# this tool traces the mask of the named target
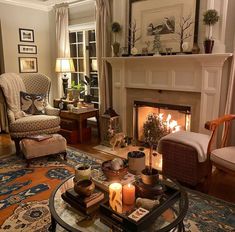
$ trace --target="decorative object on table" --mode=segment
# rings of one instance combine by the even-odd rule
[[[18,53],[23,54],[37,54],[37,46],[35,45],[28,45],[18,44]]]
[[[95,185],[93,181],[89,179],[79,180],[81,181],[76,181],[76,178],[75,180],[74,187],[74,191],[79,195],[82,197],[87,197],[92,196],[90,195],[94,192],[95,188]]]
[[[148,144],[150,148],[149,155],[149,166],[142,170],[141,175],[143,183],[147,184],[152,185],[156,184],[158,180],[158,172],[157,170],[152,168],[152,156],[157,153],[153,153],[153,147],[157,145],[160,138],[168,134],[170,132],[169,131],[166,124],[164,123],[161,115],[151,114],[149,114],[143,126],[143,133],[144,141]]]
[[[121,161],[121,162],[117,159],[113,159],[115,160],[111,160],[105,161],[103,162],[101,167],[102,171],[109,181],[110,180],[119,180],[123,179],[123,177],[127,174],[128,170],[128,168],[126,162],[125,162],[120,159]],[[122,162],[123,164],[120,163]]]
[[[176,32],[181,30],[179,25],[180,19],[185,18],[190,14],[191,14],[192,21],[198,22],[199,0],[179,0],[177,5],[174,0],[163,1],[149,0],[140,0],[136,1],[131,1],[130,8],[130,25],[135,22],[136,26],[141,37],[135,44],[135,48],[140,51],[145,45],[145,41],[149,41],[153,42],[155,36],[154,33],[149,33],[149,31],[157,29],[159,31],[162,49],[164,47],[172,47],[172,52],[180,52],[180,47],[178,42],[176,39]],[[188,38],[186,42],[189,42],[189,51],[192,48],[194,40],[194,31],[197,32],[198,23],[195,23],[195,28],[192,27],[191,30],[192,37]],[[130,30],[130,36],[129,40],[132,41],[133,36]]]
[[[19,28],[19,37],[21,42],[34,42],[34,30],[30,29],[27,29]]]
[[[112,183],[111,185],[110,183],[109,190],[109,204],[111,208],[115,211],[119,213],[122,213],[122,185],[119,183]]]
[[[123,204],[126,205],[133,205],[135,202],[135,187],[134,185],[129,183],[129,184],[123,186]]]
[[[114,43],[112,45],[113,55],[114,57],[118,57],[119,56],[120,48],[120,44],[121,43],[117,42],[116,37],[119,32],[120,34],[121,28],[121,27],[119,23],[117,22],[113,22],[111,26],[111,29],[114,34]]]
[[[218,12],[214,9],[208,9],[203,15],[203,21],[205,25],[209,26],[209,28],[208,37],[205,39],[204,44],[205,53],[212,53],[213,48],[214,44],[214,40],[212,38],[212,26],[216,24],[218,22],[219,18]]]
[[[91,86],[95,80],[93,79],[92,79],[86,75],[84,76],[84,80],[81,80],[81,82],[85,87],[83,91],[80,92],[83,93],[84,93],[84,102],[87,103],[91,103],[93,95],[92,97],[91,92]]]
[[[141,174],[141,171],[145,169],[145,153],[140,151],[130,151],[132,152],[128,152],[128,163],[129,171],[134,174],[136,175]]]
[[[182,53],[186,51],[185,43],[187,42],[189,38],[191,38],[193,34],[191,32],[191,26],[193,25],[192,16],[190,14],[186,17],[182,17],[179,23],[179,29],[180,30],[176,31],[177,39],[179,40],[180,46],[180,53]],[[188,43],[187,45],[187,49],[189,47]]]
[[[146,198],[140,198],[140,197],[136,199],[136,206],[139,207],[146,208],[144,209],[150,210],[160,204],[159,200],[154,200]]]
[[[110,141],[110,140],[113,136],[115,134],[120,132],[120,125],[119,123],[120,117],[112,108],[108,108],[103,115],[102,114],[100,118],[101,130],[101,144],[109,147],[111,146]]]
[[[76,166],[75,169],[75,180],[78,181],[86,179],[90,179],[91,175],[91,166],[86,164],[80,164]]]
[[[136,55],[138,54],[138,50],[135,46],[136,42],[141,39],[141,36],[137,36],[136,34],[138,30],[136,26],[136,21],[133,21],[130,25],[129,32],[130,30],[131,37],[128,42],[130,47],[130,54],[132,55]]]
[[[67,92],[69,76],[68,78],[67,73],[70,73],[75,72],[74,64],[72,59],[70,58],[57,58],[56,61],[55,72],[59,73],[63,73],[62,82],[63,80],[63,90],[64,94],[63,99],[67,99]]]
[[[187,197],[187,195],[181,195],[181,190],[176,189],[167,184],[160,183],[164,188],[164,194],[159,195],[157,189],[157,194],[152,191],[152,200],[145,197],[141,197],[145,199],[138,199],[135,205],[132,205],[125,209],[125,205],[122,205],[122,212],[117,212],[110,204],[110,202],[101,203],[100,208],[102,223],[105,218],[105,222],[109,221],[109,226],[115,225],[119,229],[123,229],[126,231],[136,231],[138,232],[146,230],[147,231],[151,231],[153,230],[148,230],[151,223],[152,223],[166,211],[171,214],[171,210],[170,210],[175,203],[180,200],[181,197]],[[181,207],[185,207],[185,214],[187,211],[188,203],[179,206]],[[143,214],[140,211],[137,215],[135,212],[139,210],[143,210]],[[138,215],[142,217],[143,218],[139,219]],[[176,212],[172,211],[173,215]],[[133,214],[136,214],[133,218]],[[117,218],[119,219],[117,224]],[[122,199],[124,197],[122,194]],[[149,205],[152,203],[154,205]],[[146,215],[144,212],[147,212]],[[146,186],[149,187],[153,186]]]
[[[74,101],[72,100],[76,101],[79,101],[80,99],[80,94],[83,90],[84,92],[84,85],[81,83],[76,84],[74,80],[71,83],[71,88],[67,88],[67,97],[70,99],[68,100]]]
[[[128,47],[122,47],[122,56],[124,57],[129,56],[128,51]]]
[[[19,72],[22,73],[37,73],[38,71],[37,57],[19,57]]]

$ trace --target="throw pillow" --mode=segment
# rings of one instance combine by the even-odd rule
[[[20,94],[21,109],[26,113],[29,114],[36,115],[45,114],[46,100],[46,95],[44,94],[29,94],[21,91]]]

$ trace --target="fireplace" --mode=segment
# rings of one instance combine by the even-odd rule
[[[153,102],[139,101],[134,101],[133,116],[133,133],[135,140],[140,141],[138,142],[143,142],[143,125],[148,115],[152,113],[156,114],[161,116],[163,121],[172,133],[173,132],[183,130],[190,131],[191,125],[191,107],[189,106],[166,104],[165,104]]]

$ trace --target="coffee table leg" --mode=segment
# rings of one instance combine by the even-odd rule
[[[51,216],[51,222],[50,231],[52,232],[56,232],[56,223],[55,219]]]
[[[99,113],[97,112],[96,116],[97,126],[98,134],[99,140],[101,138],[100,135],[100,128],[99,117]]]

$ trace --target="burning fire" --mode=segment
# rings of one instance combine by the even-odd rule
[[[176,133],[174,132],[180,131],[181,126],[179,125],[178,124],[176,120],[172,120],[171,118],[172,118],[171,114],[168,114],[168,115],[165,121],[167,128],[171,133]],[[164,115],[165,114],[161,113],[160,112],[159,117],[162,121],[164,121],[163,117]]]

